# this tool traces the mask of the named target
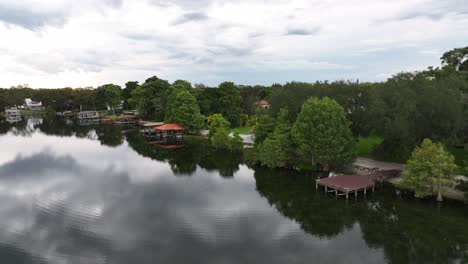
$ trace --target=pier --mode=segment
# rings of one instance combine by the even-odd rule
[[[353,194],[357,197],[358,192],[362,191],[366,196],[367,190],[375,191],[375,185],[380,182],[388,178],[392,178],[398,176],[401,172],[401,170],[394,169],[396,170],[384,170],[375,172],[365,175],[341,175],[324,178],[316,180],[316,190],[319,186],[324,186],[326,193],[334,192],[336,196],[344,196],[348,199],[349,195]]]

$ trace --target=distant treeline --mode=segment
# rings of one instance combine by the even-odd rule
[[[85,110],[102,110],[109,106],[115,108],[123,104],[124,109],[137,109],[142,117],[151,120],[165,120],[169,111],[173,115],[171,105],[181,106],[179,101],[196,104],[195,110],[199,109],[200,114],[206,117],[220,112],[234,127],[240,125],[247,115],[268,114],[275,119],[281,109],[287,110],[289,122],[294,123],[304,102],[311,97],[323,98],[328,97],[335,100],[344,108],[354,136],[365,136],[371,133],[376,133],[385,138],[378,151],[384,157],[407,156],[425,137],[451,145],[466,144],[468,140],[468,47],[446,52],[442,57],[443,68],[429,68],[425,71],[412,73],[400,73],[383,82],[371,83],[363,83],[344,81],[307,83],[301,82],[293,82],[268,86],[240,86],[228,81],[215,88],[198,85],[193,86],[189,82],[181,80],[171,83],[155,76],[147,79],[143,84],[133,81],[126,83],[124,88],[110,83],[97,88],[75,89],[70,88],[58,89],[33,89],[23,86],[0,90],[0,109],[24,104],[24,98],[31,98],[56,111],[77,110],[81,108]],[[262,99],[268,100],[272,106],[267,111],[257,109],[256,102]],[[175,92],[185,91],[179,96],[169,97]]]

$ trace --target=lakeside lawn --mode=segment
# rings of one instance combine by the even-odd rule
[[[373,154],[374,149],[383,142],[383,138],[380,137],[375,135],[371,135],[367,137],[359,137],[358,141],[356,146],[358,155],[359,156],[370,158],[375,158]]]
[[[248,134],[252,131],[253,127],[254,126],[244,126],[240,127],[237,127],[232,129],[232,132],[237,132],[239,134]]]
[[[357,150],[358,156],[370,158],[378,160],[379,159],[374,156],[373,152],[377,146],[383,142],[383,138],[376,135],[371,135],[367,137],[359,137],[356,148]],[[468,151],[463,148],[459,147],[447,147],[447,149],[455,158],[455,162],[460,168],[464,166],[464,162],[468,162]]]

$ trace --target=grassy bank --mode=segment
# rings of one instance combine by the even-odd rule
[[[383,142],[383,138],[380,137],[376,135],[370,135],[372,136],[364,137],[360,137],[358,138],[357,147],[356,145],[358,156],[370,158],[375,158],[373,154],[374,150],[377,146]]]

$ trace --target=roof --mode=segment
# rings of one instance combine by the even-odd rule
[[[186,129],[182,126],[178,124],[165,124],[155,128],[157,130],[164,131],[168,131],[172,130],[177,131],[185,130]]]
[[[163,123],[165,122],[146,122],[148,123],[143,123],[143,125],[141,126],[146,127],[157,127],[165,124]]]
[[[257,105],[270,105],[270,103],[266,100],[261,100],[257,102]]]

